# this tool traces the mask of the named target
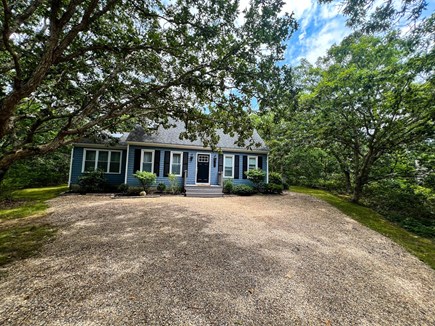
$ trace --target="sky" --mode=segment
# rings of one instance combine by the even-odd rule
[[[294,12],[300,28],[296,31],[288,42],[288,47],[285,56],[284,64],[297,65],[302,57],[314,64],[319,56],[324,56],[329,48],[334,44],[338,44],[348,35],[353,31],[346,26],[346,17],[340,13],[340,9],[336,4],[324,5],[326,4],[319,5],[316,0],[287,0],[282,12]],[[435,9],[435,0],[428,0],[429,5],[423,16],[429,16]],[[241,0],[241,7],[249,2],[249,0]]]

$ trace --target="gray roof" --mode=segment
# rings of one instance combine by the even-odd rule
[[[129,132],[115,133],[103,132],[105,133],[100,134],[97,136],[92,137],[84,138],[78,141],[78,143],[87,144],[95,144],[111,146],[112,145],[127,146],[126,140],[129,135]]]
[[[199,139],[192,141],[185,139],[179,139],[180,133],[184,132],[185,128],[183,123],[179,121],[175,122],[171,121],[176,126],[168,129],[163,128],[163,126],[159,126],[157,130],[150,133],[151,132],[146,133],[142,127],[138,126],[129,134],[126,140],[128,142],[146,143],[167,144],[182,146],[186,146],[203,147],[203,142]],[[236,134],[234,137],[224,133],[221,129],[217,129],[217,134],[220,139],[217,145],[217,148],[228,149],[246,149],[246,147],[240,147],[236,145],[238,138]],[[253,150],[268,151],[268,148],[255,129],[253,131],[252,140],[256,143],[261,144],[257,148],[255,145],[250,148]],[[250,141],[246,141],[245,144],[248,145]]]

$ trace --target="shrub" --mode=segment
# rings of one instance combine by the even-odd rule
[[[157,186],[157,191],[162,193],[163,192],[166,190],[166,185],[163,183],[159,183]]]
[[[253,184],[255,189],[260,190],[264,184],[264,180],[266,173],[260,169],[252,169],[250,170],[245,172],[245,176],[246,175],[248,180],[250,180]]]
[[[172,194],[176,194],[180,192],[180,188],[178,184],[178,180],[177,176],[173,174],[169,174],[168,177],[170,184],[169,189]]]
[[[87,193],[106,192],[109,187],[108,183],[104,175],[103,171],[99,170],[94,171],[84,172],[84,174],[78,178],[78,184],[80,188],[79,192],[83,193]]]
[[[133,174],[140,182],[145,192],[149,192],[151,186],[156,182],[156,178],[157,178],[155,174],[151,172],[143,171],[137,171],[135,172],[137,173]]]
[[[283,190],[283,186],[282,184],[268,183],[269,184],[265,184],[263,189],[263,193],[268,194],[281,194]]]
[[[75,193],[82,193],[82,190],[79,184],[71,184],[69,188],[70,190],[70,192]]]
[[[257,191],[252,187],[248,185],[237,185],[233,187],[233,193],[237,195],[244,196],[249,196],[255,194]]]
[[[126,194],[129,196],[139,196],[142,191],[144,191],[142,187],[132,187],[130,186],[127,191]]]
[[[118,192],[123,194],[127,194],[129,187],[129,185],[127,184],[120,184],[117,188],[117,190]]]
[[[283,183],[282,175],[280,173],[274,172],[270,172],[269,175],[269,183],[271,184],[282,185]]]
[[[223,191],[225,194],[229,194],[233,192],[233,187],[234,187],[232,179],[226,179],[223,184]]]

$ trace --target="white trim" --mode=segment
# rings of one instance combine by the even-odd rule
[[[86,171],[84,169],[85,165],[86,153],[88,151],[96,151],[96,155],[94,167],[94,170],[98,169],[97,168],[99,156],[99,152],[102,151],[107,151],[109,152],[108,156],[108,160],[105,174],[121,174],[122,170],[122,150],[99,149],[95,148],[83,148],[82,171],[81,169],[82,174]],[[111,152],[118,152],[120,153],[120,157],[119,172],[109,172],[110,170],[110,166]]]
[[[258,167],[258,156],[251,156],[253,155],[247,157],[247,171],[251,170],[249,168],[249,162],[250,158],[255,158],[256,163],[255,164],[255,169],[259,168]]]
[[[211,153],[198,152],[196,153],[195,170],[195,185],[199,184],[200,185],[210,185],[211,183],[211,164],[212,166],[211,159]],[[209,174],[208,178],[209,182],[207,183],[205,183],[197,182],[198,164],[198,155],[208,155],[209,157]],[[217,155],[216,153],[215,155]]]
[[[269,183],[269,155],[266,155],[266,183]]]
[[[147,149],[141,149],[141,154],[140,167],[140,171],[143,171],[143,162],[144,154],[145,152],[150,153],[152,154],[151,169],[150,173],[154,173],[154,164],[155,150]],[[133,172],[136,173],[136,171]]]
[[[68,186],[69,188],[71,184],[72,170],[73,158],[74,150],[74,146],[72,146],[71,150],[70,159],[69,176],[68,182]]]
[[[183,171],[182,172],[183,166],[183,152],[175,151],[171,151],[170,158],[170,165],[169,174],[173,174],[172,172],[172,166],[173,158],[173,154],[180,154],[180,174],[174,174],[176,176],[180,176],[181,178]]]
[[[129,147],[131,146],[127,145],[127,151],[125,171],[125,175],[124,184],[127,184],[128,171],[129,155]]]
[[[129,141],[128,144],[130,145],[148,147],[154,147],[171,148],[193,150],[208,150],[212,152],[216,152],[216,148],[214,151],[212,148],[208,147],[187,145],[179,145],[159,143],[132,142]],[[259,150],[253,149],[253,150],[241,148],[227,148],[223,147],[219,149],[223,152],[245,153],[260,154],[266,154],[270,151],[266,150]]]
[[[227,154],[223,155],[223,178],[229,178],[234,179],[235,162],[235,155],[230,155]],[[231,157],[232,161],[232,172],[231,176],[226,176],[225,173],[225,158],[227,157]]]

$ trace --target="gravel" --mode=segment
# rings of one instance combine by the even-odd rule
[[[0,281],[0,325],[294,325],[435,325],[435,272],[392,241],[362,226],[320,200],[301,194],[290,193],[282,196],[227,197],[205,199],[172,196],[140,199],[87,196],[64,196],[51,201],[51,214],[44,219],[60,228],[56,240],[46,245],[38,256],[14,263],[7,268],[7,276]]]

